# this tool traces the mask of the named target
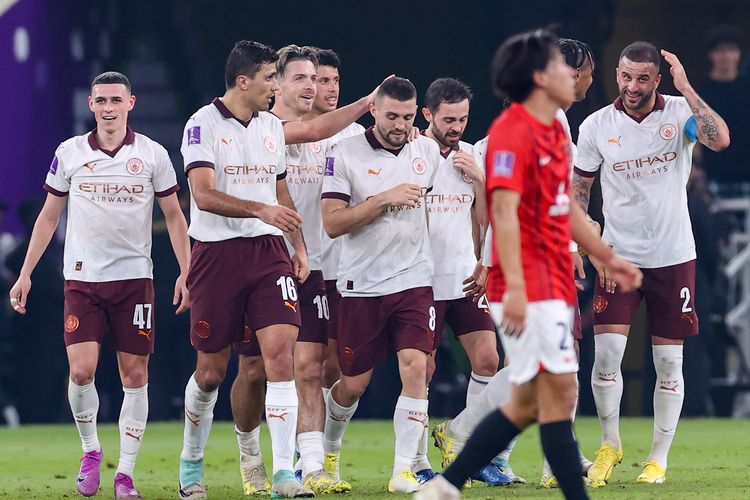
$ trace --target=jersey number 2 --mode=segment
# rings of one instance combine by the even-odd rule
[[[693,308],[689,306],[690,301],[691,297],[689,287],[683,287],[680,291],[680,298],[684,300],[682,307],[682,313],[689,313],[693,311]]]

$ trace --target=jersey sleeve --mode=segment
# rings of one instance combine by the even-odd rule
[[[589,116],[581,125],[579,129],[578,143],[576,148],[574,169],[576,173],[584,177],[593,177],[600,168],[603,161],[603,158],[598,148],[594,120]]]
[[[518,130],[500,130],[496,127],[489,136],[485,158],[485,163],[487,175],[486,186],[488,193],[498,189],[508,189],[522,193],[524,186],[524,178],[531,156],[529,152],[531,140],[524,141],[524,137],[520,135]]]
[[[66,173],[65,166],[61,159],[64,146],[60,145],[56,150],[52,160],[45,180],[44,189],[51,194],[62,197],[67,196],[70,189],[70,176]]]
[[[339,199],[346,202],[350,201],[352,192],[351,185],[346,169],[344,158],[341,149],[338,145],[334,144],[327,149],[325,164],[321,199]]]
[[[213,126],[203,116],[195,115],[190,118],[186,124],[182,138],[181,151],[184,162],[184,169],[186,173],[192,168],[203,167],[214,168],[216,161],[216,155],[214,150],[215,140],[215,131]]]
[[[178,191],[179,186],[176,179],[176,174],[170,158],[167,151],[162,147],[157,148],[156,161],[154,168],[152,181],[155,194],[156,197],[165,197]]]

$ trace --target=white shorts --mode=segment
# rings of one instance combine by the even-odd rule
[[[512,337],[501,331],[501,338],[504,350],[509,359],[510,381],[515,384],[521,384],[531,381],[539,372],[544,371],[555,374],[575,373],[579,370],[572,333],[573,317],[573,308],[561,300],[548,300],[529,303],[527,307],[526,327],[521,335]],[[490,311],[498,327],[501,323],[503,308],[502,303],[491,302]]]

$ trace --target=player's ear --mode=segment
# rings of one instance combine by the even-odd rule
[[[369,109],[370,113],[373,117],[374,119],[376,116],[376,105],[374,101],[369,104]]]
[[[423,107],[422,110],[422,112],[423,116],[428,123],[432,123],[432,119],[433,119],[432,115],[430,111],[427,107]]]
[[[661,73],[658,73],[655,78],[654,83],[654,89],[657,89],[661,81],[662,76]]]
[[[94,112],[94,110],[93,106],[94,102],[92,96],[88,96],[88,104],[90,111]]]
[[[131,94],[129,100],[129,104],[128,111],[132,111],[135,105],[136,101],[136,96]]]

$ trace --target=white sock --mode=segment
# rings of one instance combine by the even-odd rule
[[[297,423],[298,399],[294,380],[278,382],[267,382],[265,405],[266,420],[271,438],[271,444],[273,455],[273,474],[281,470],[293,470],[293,464]]]
[[[325,402],[331,390],[330,388],[322,387],[323,399]]]
[[[98,438],[96,422],[99,405],[99,399],[94,381],[86,385],[80,386],[69,380],[68,391],[68,399],[77,428],[81,439],[83,452],[99,451],[101,448]]]
[[[183,448],[180,456],[181,460],[196,461],[203,458],[204,450],[211,429],[213,418],[213,411],[218,395],[218,389],[208,392],[201,390],[197,383],[193,374],[186,385],[184,406],[185,410],[185,421],[183,439]]]
[[[607,444],[617,448],[621,448],[621,441],[619,431],[619,424],[620,406],[623,390],[623,383],[621,369],[621,365],[627,342],[627,336],[614,333],[604,333],[595,335],[595,356],[591,379],[592,389],[602,432],[602,444]]]
[[[310,431],[301,433],[297,435],[297,443],[299,447],[302,475],[303,479],[308,474],[322,469],[324,464],[323,431]]]
[[[427,421],[419,441],[417,453],[412,469],[414,473],[427,469],[432,469],[431,465],[428,458],[429,430],[429,426]]]
[[[261,455],[260,442],[260,425],[250,431],[246,432],[240,431],[235,424],[234,428],[240,452],[240,460],[242,461],[252,457],[256,457]]]
[[[148,384],[138,388],[123,388],[124,396],[119,419],[120,445],[120,456],[116,473],[124,473],[132,478],[138,453],[140,449],[147,421],[149,408],[148,393]]]
[[[653,399],[654,407],[654,423],[653,444],[649,459],[655,460],[666,469],[668,453],[677,427],[684,399],[683,358],[683,345],[654,345],[652,349],[656,376],[656,382]]]
[[[358,400],[351,407],[345,407],[338,404],[333,397],[333,388],[336,384],[335,383],[326,399],[326,415],[324,429],[324,441],[323,441],[325,453],[339,453],[342,446],[342,439],[346,429],[358,406]]]
[[[416,458],[420,440],[428,423],[428,400],[400,396],[395,407],[393,420],[395,433],[395,453],[393,473],[394,477],[406,470],[411,471]]]
[[[466,407],[471,406],[477,399],[488,385],[492,378],[492,376],[484,376],[478,375],[471,371],[466,396]]]
[[[502,460],[509,461],[512,452],[518,440],[518,436],[515,436],[510,442],[505,449],[498,454],[497,458]]]
[[[448,424],[448,431],[454,436],[463,441],[466,441],[480,421],[493,410],[498,408],[510,398],[512,386],[509,380],[509,369],[506,367],[496,373],[491,379],[485,388],[476,399],[475,399],[455,418]]]

